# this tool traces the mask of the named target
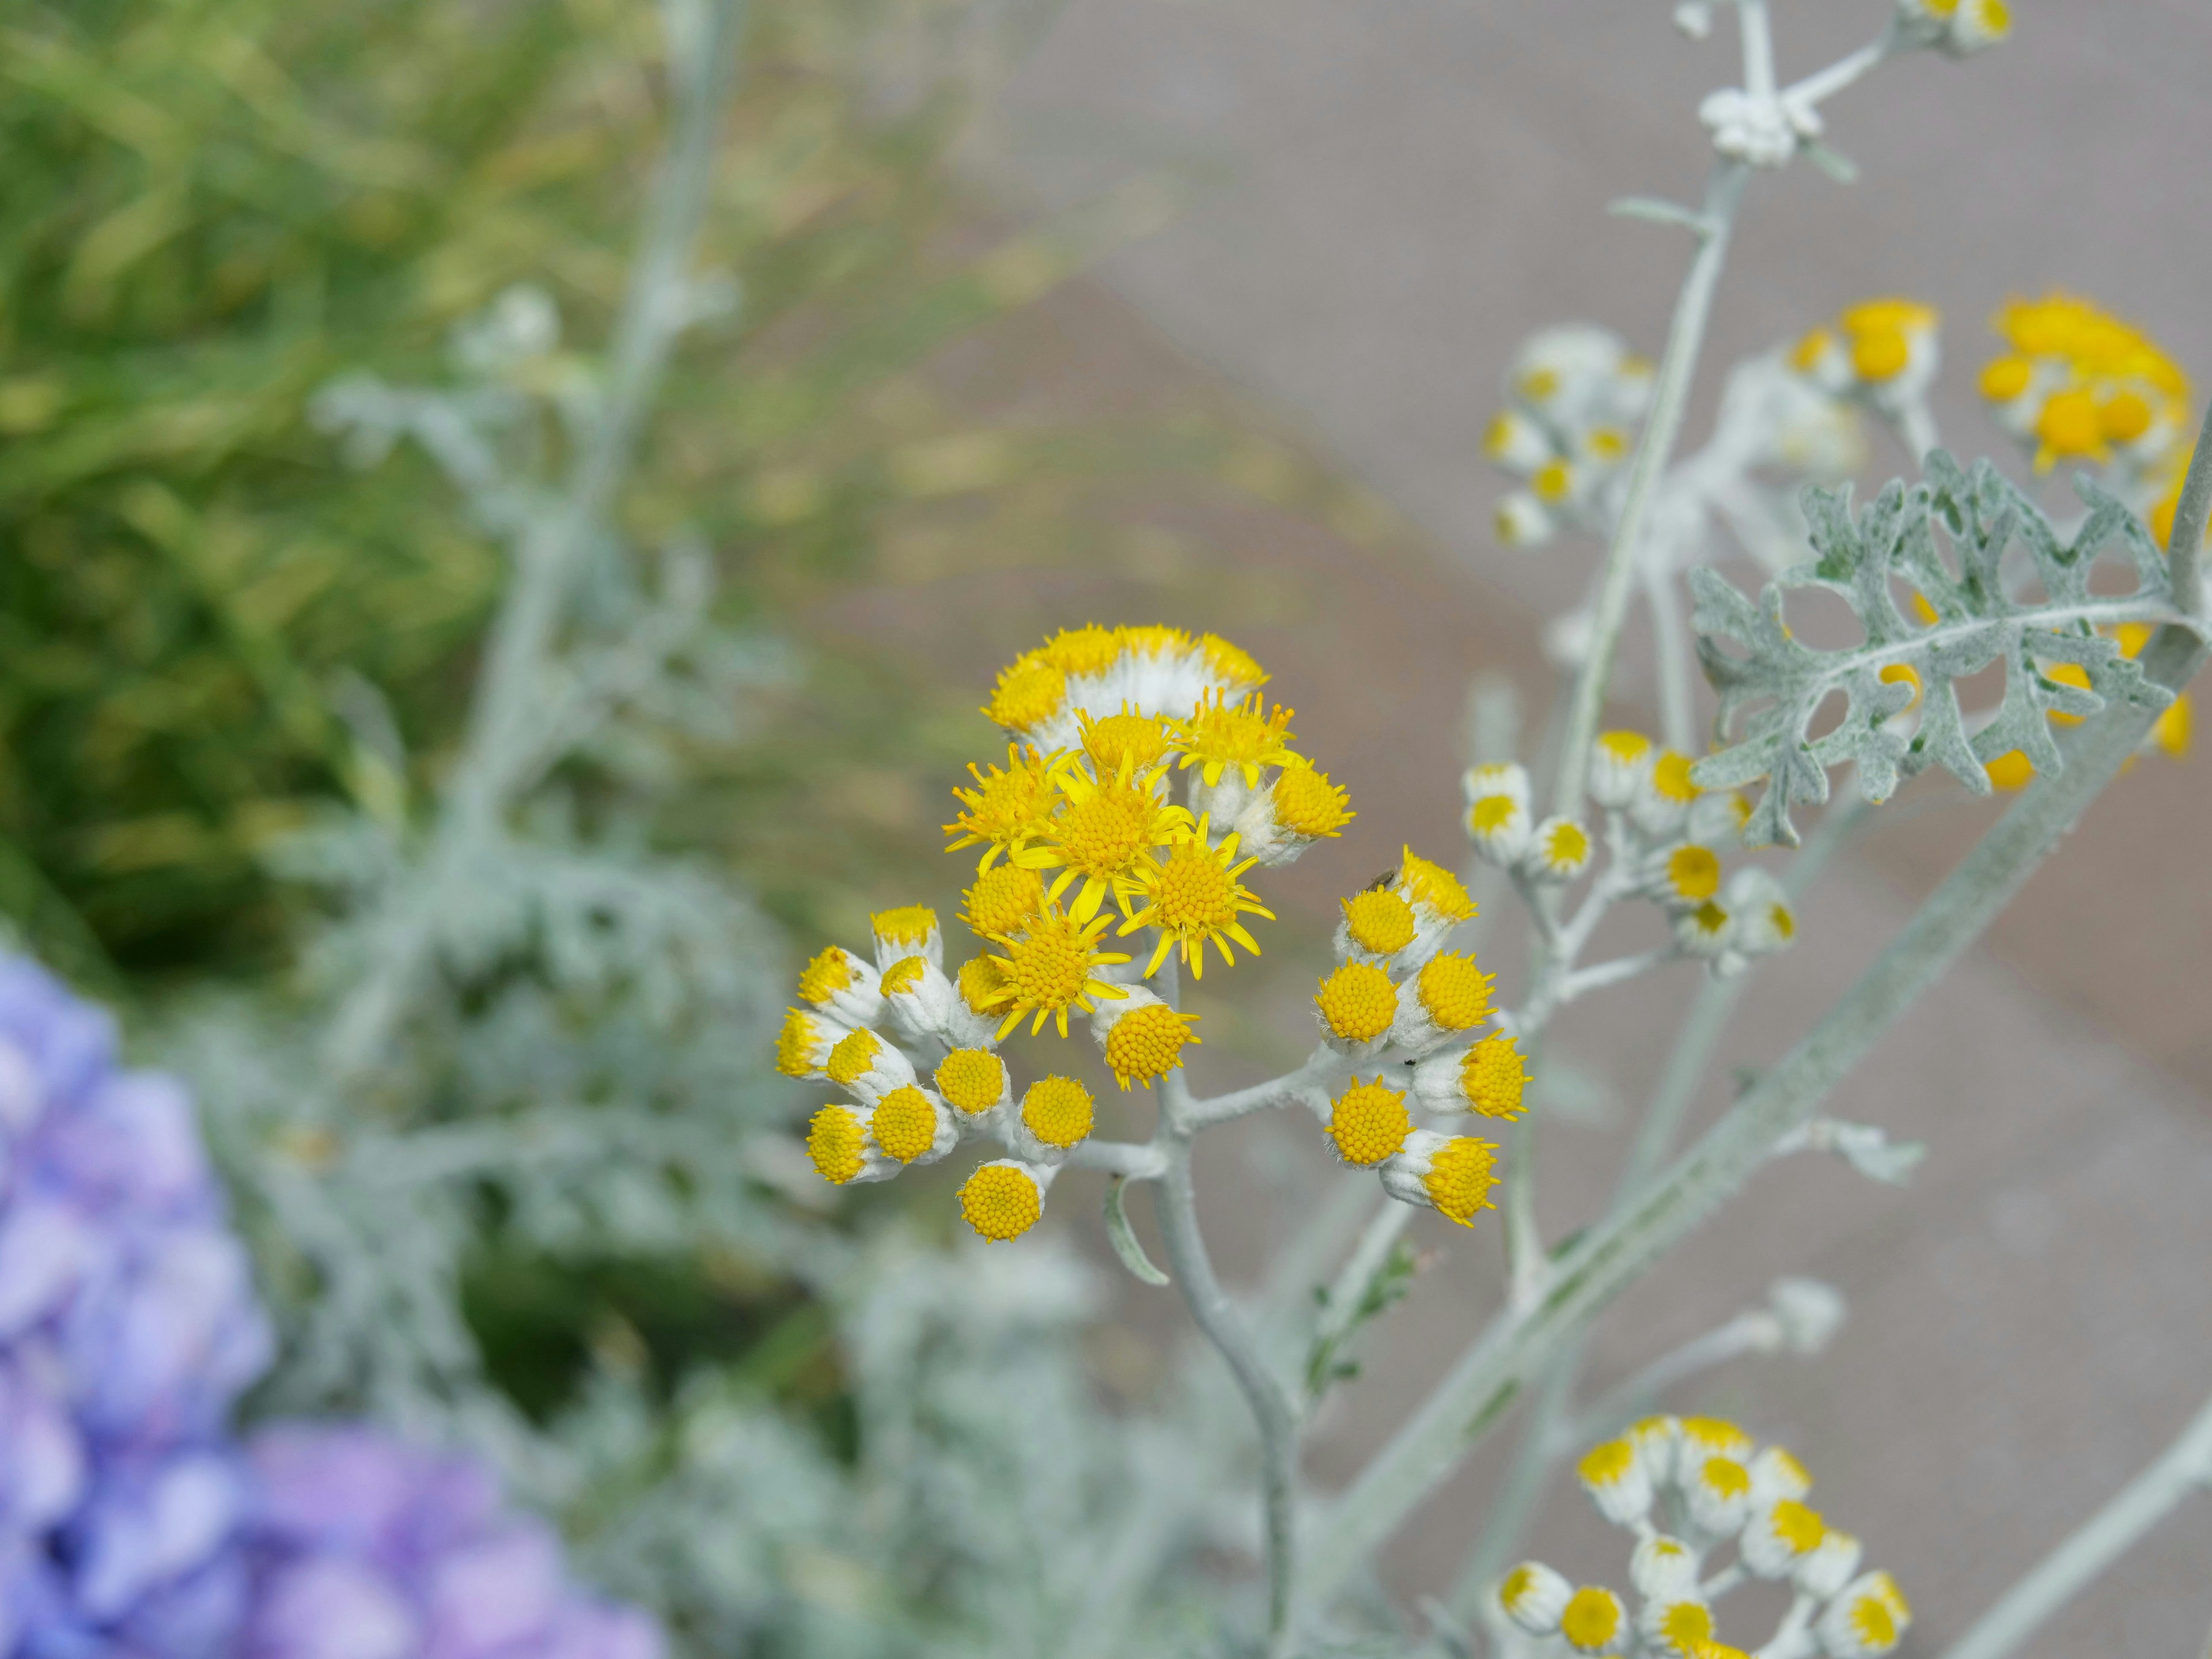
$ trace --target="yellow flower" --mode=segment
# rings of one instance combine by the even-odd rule
[[[807,1144],[808,1155],[817,1172],[831,1184],[846,1184],[861,1173],[865,1165],[866,1132],[858,1113],[842,1104],[828,1104],[818,1109],[811,1121]]]
[[[1132,712],[1126,702],[1119,713],[1097,719],[1082,709],[1078,711],[1080,743],[1100,777],[1119,774],[1126,760],[1134,773],[1144,773],[1157,764],[1169,750],[1170,735],[1165,722],[1157,717]]]
[[[1346,963],[1322,981],[1315,1000],[1328,1035],[1340,1043],[1362,1046],[1372,1043],[1389,1030],[1396,1015],[1396,988],[1382,970],[1368,963]]]
[[[1133,885],[1140,906],[1118,931],[1125,936],[1148,926],[1158,929],[1158,941],[1144,973],[1147,978],[1157,972],[1170,951],[1179,947],[1194,977],[1202,977],[1205,945],[1211,941],[1226,964],[1234,965],[1228,941],[1233,939],[1255,956],[1260,948],[1238,918],[1246,914],[1274,918],[1237,878],[1258,861],[1252,857],[1236,862],[1237,836],[1227,835],[1218,847],[1208,846],[1206,821],[1201,818],[1193,836],[1172,842],[1164,858],[1150,854],[1139,867]]]
[[[1126,756],[1120,769],[1108,779],[1095,779],[1067,768],[1058,773],[1060,806],[1032,842],[1014,853],[1014,861],[1030,869],[1057,871],[1046,896],[1054,901],[1075,882],[1082,884],[1069,910],[1079,921],[1090,921],[1110,893],[1127,912],[1139,869],[1153,848],[1167,844],[1193,823],[1188,810],[1163,803],[1157,787],[1160,769],[1136,775]]]
[[[1178,723],[1170,741],[1182,754],[1177,767],[1184,769],[1197,764],[1206,786],[1218,785],[1227,769],[1237,768],[1249,787],[1256,787],[1265,767],[1287,765],[1293,757],[1287,724],[1294,712],[1279,706],[1268,710],[1257,692],[1234,704],[1216,691],[1203,699],[1190,717]]]
[[[1182,1048],[1202,1041],[1189,1029],[1199,1016],[1177,1012],[1148,992],[1137,988],[1119,1006],[1102,1012],[1094,1023],[1108,1066],[1124,1091],[1139,1082],[1147,1086],[1182,1065]]]
[[[1035,1224],[1042,1212],[1042,1191],[1036,1176],[1024,1165],[1012,1160],[995,1160],[979,1166],[959,1189],[958,1200],[963,1216],[976,1233],[989,1242],[1004,1242],[1019,1237]]]
[[[1027,1013],[1035,1013],[1032,1033],[1041,1030],[1048,1018],[1055,1018],[1059,1033],[1065,1037],[1070,1006],[1091,1012],[1094,998],[1117,999],[1127,994],[1123,988],[1095,977],[1095,968],[1130,960],[1127,953],[1103,952],[1095,948],[1110,921],[1107,917],[1082,921],[1054,907],[1026,920],[1019,930],[994,938],[1005,954],[988,958],[1001,974],[1001,982],[981,1006],[986,1010],[1006,1010],[998,1034],[1002,1040]]]
[[[1011,862],[981,872],[975,884],[965,891],[960,919],[977,935],[988,939],[1012,931],[1043,908],[1045,899],[1042,881],[1036,871]]]
[[[948,853],[981,843],[986,847],[979,868],[988,872],[1001,854],[1012,850],[1042,829],[1058,797],[1049,773],[1049,757],[1019,745],[1009,745],[1007,768],[982,770],[971,763],[969,769],[977,786],[975,789],[956,788],[952,793],[964,808],[953,823],[944,826],[945,833],[956,837],[946,848]]]
[[[1024,1125],[1040,1142],[1061,1150],[1073,1146],[1090,1134],[1095,1117],[1091,1091],[1079,1080],[1054,1075],[1033,1083],[1022,1098],[1021,1115]]]
[[[1017,732],[1026,732],[1046,723],[1060,712],[1066,702],[1066,672],[1040,652],[1027,653],[1000,673],[991,699],[981,711],[996,724]]]
[[[1387,1088],[1379,1077],[1365,1083],[1354,1079],[1335,1102],[1327,1131],[1340,1158],[1357,1167],[1373,1167],[1400,1150],[1414,1127],[1404,1104],[1405,1092]]]

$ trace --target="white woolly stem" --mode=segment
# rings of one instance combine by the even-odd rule
[[[1589,652],[1577,682],[1554,786],[1554,811],[1577,817],[1583,797],[1589,751],[1602,710],[1651,503],[1676,441],[1734,221],[1751,169],[1740,161],[1717,162],[1709,180],[1700,219],[1698,249],[1684,279],[1657,373],[1651,413],[1636,452],[1620,514],[1599,579]]]
[[[2006,1592],[1946,1653],[1943,1659],[2001,1659],[2012,1652],[2077,1592],[2101,1573],[2192,1492],[2212,1482],[2212,1401],[2208,1401],[2177,1440],[2087,1522]]]

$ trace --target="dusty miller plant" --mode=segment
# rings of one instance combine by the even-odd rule
[[[1935,313],[1908,299],[1873,299],[1731,374],[1713,442],[1686,459],[1674,453],[1722,265],[1749,179],[1805,155],[1838,179],[1853,171],[1825,142],[1825,104],[1903,53],[1972,56],[2010,31],[2002,0],[1899,0],[1869,46],[1792,84],[1778,80],[1765,0],[1692,3],[1674,17],[1694,37],[1729,16],[1741,45],[1741,79],[1700,106],[1714,157],[1698,206],[1634,198],[1621,211],[1688,232],[1696,247],[1656,363],[1583,325],[1536,336],[1514,367],[1490,453],[1524,482],[1500,505],[1500,532],[1525,544],[1579,529],[1607,542],[1586,600],[1549,635],[1565,675],[1557,740],[1528,766],[1494,739],[1465,778],[1471,878],[1411,849],[1343,906],[1311,1056],[1284,1076],[1208,1094],[1193,1084],[1200,1020],[1181,1006],[1182,981],[1258,951],[1267,874],[1324,838],[1357,836],[1352,802],[1297,743],[1261,665],[1230,640],[1163,627],[1068,626],[1005,669],[985,711],[1005,737],[957,794],[950,849],[975,860],[956,926],[920,904],[877,915],[868,949],[828,945],[806,964],[776,1047],[780,1069],[838,1093],[807,1120],[808,1155],[836,1186],[880,1182],[978,1146],[957,1205],[985,1241],[1018,1240],[1070,1187],[1094,1177],[1120,1260],[1143,1283],[1178,1293],[1242,1397],[1256,1437],[1256,1601],[1229,1593],[1211,1643],[1243,1651],[1875,1656],[1894,1649],[1911,1620],[1905,1589],[1808,1502],[1812,1479],[1793,1456],[1728,1422],[1641,1413],[1665,1385],[1742,1352],[1816,1351],[1843,1312],[1834,1291],[1799,1279],[1598,1400],[1578,1401],[1580,1344],[1590,1320],[1778,1155],[1830,1151],[1877,1180],[1906,1179],[1921,1150],[1821,1111],[1846,1072],[1991,920],[2106,782],[2145,746],[2185,746],[2184,685],[2202,659],[2200,574],[2212,456],[2191,450],[2187,380],[2140,331],[2068,295],[2009,304],[1980,389],[2038,473],[2081,466],[2083,512],[2057,520],[1989,461],[1964,469],[1942,450],[1925,393],[1939,364]],[[1702,1135],[1678,1147],[1682,1115],[1746,978],[1798,936],[1795,893],[1901,781],[1936,767],[1972,792],[2021,794],[1858,982]],[[1540,1138],[1525,1097],[1559,1010],[1647,974],[1695,969],[1706,978],[1634,1137],[1613,1203],[1565,1231],[1542,1225],[1533,1197]],[[1471,1226],[1495,1210],[1508,1264],[1499,1310],[1367,1465],[1330,1494],[1301,1479],[1300,1437],[1406,1279],[1402,1229],[1424,1207]],[[1208,1260],[1191,1149],[1200,1133],[1279,1109],[1310,1111],[1340,1163],[1378,1177],[1302,1228],[1293,1295],[1232,1296]],[[1456,1579],[1402,1621],[1373,1589],[1376,1555],[1476,1444],[1522,1402],[1520,1449]],[[1979,1659],[2002,1652],[2209,1472],[2212,1415],[1986,1615],[1955,1649]],[[1623,1591],[1511,1559],[1542,1485],[1568,1455],[1593,1502],[1633,1539]],[[1651,616],[1664,739],[1599,727],[1625,622],[1639,593]],[[1091,1034],[1115,1083],[1150,1091],[1153,1127],[1141,1140],[1103,1138],[1081,1050],[1000,1051],[1018,1029]],[[1470,886],[1519,902],[1534,941],[1522,984],[1500,998],[1474,958]],[[1856,511],[1844,489],[1870,416],[1921,465]],[[1826,646],[1792,628],[1793,595],[1810,586],[1850,607],[1856,636]],[[1650,950],[1585,962],[1602,919],[1632,906],[1660,924]],[[1762,1634],[1721,1601],[1761,1579],[1786,1589],[1784,1613]],[[1799,845],[1794,812],[1822,805],[1814,842],[1786,863],[1723,862],[1740,847]],[[1218,1443],[1188,1443],[1185,1482],[1236,1479]],[[1165,1261],[1152,1261],[1128,1219],[1133,1191],[1148,1191]],[[1716,697],[1711,749],[1697,737],[1692,662]],[[1762,569],[1755,598],[1713,563],[1740,552]],[[1096,1620],[1062,1637],[1070,1650],[1131,1638]],[[1157,1538],[1200,1517],[1164,1504]],[[1964,683],[1995,665],[2002,690],[1969,694]],[[1093,1565],[1109,1586],[1129,1570],[1113,1552]]]

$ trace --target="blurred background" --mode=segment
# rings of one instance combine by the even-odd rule
[[[1607,216],[1625,194],[1693,192],[1705,167],[1697,100],[1731,76],[1724,37],[1700,46],[1620,0],[754,0],[699,243],[733,296],[679,348],[619,504],[641,547],[683,536],[708,548],[717,623],[750,643],[743,730],[654,750],[652,775],[580,752],[562,763],[561,820],[709,872],[759,919],[746,969],[777,977],[826,939],[857,945],[871,909],[909,901],[951,913],[966,866],[936,850],[964,763],[997,741],[976,709],[1003,662],[1085,620],[1218,630],[1253,653],[1359,817],[1269,886],[1280,918],[1259,962],[1207,982],[1201,1077],[1231,1085],[1304,1048],[1306,1000],[1337,902],[1403,846],[1455,862],[1468,690],[1477,674],[1510,676],[1540,719],[1541,626],[1580,594],[1595,550],[1568,540],[1530,554],[1499,546],[1480,439],[1517,343],[1535,328],[1586,318],[1655,353],[1686,252],[1666,228]],[[15,5],[0,25],[0,906],[26,950],[117,1007],[143,1050],[192,1075],[281,1310],[292,1307],[285,1404],[341,1400],[399,1411],[381,1394],[306,1376],[324,1276],[288,1279],[287,1222],[261,1161],[280,1144],[301,1168],[349,1167],[282,1120],[205,1034],[223,1023],[313,1018],[313,944],[343,912],[286,852],[337,811],[422,823],[468,742],[465,708],[506,580],[498,527],[414,444],[361,465],[315,404],[346,376],[453,386],[456,333],[520,283],[547,297],[560,343],[508,378],[550,408],[580,356],[603,350],[666,136],[664,44],[653,9],[629,0],[458,5],[263,0]],[[2177,1430],[2212,1377],[2212,1037],[2199,829],[2212,798],[2201,761],[2140,766],[2093,813],[1985,945],[1845,1085],[1839,1113],[1932,1150],[1914,1182],[1879,1188],[1832,1159],[1778,1167],[1598,1328],[1601,1383],[1754,1300],[1778,1273],[1807,1273],[1848,1295],[1852,1313],[1817,1362],[1746,1361],[1669,1401],[1735,1416],[1800,1451],[1822,1498],[1911,1592],[1929,1653]],[[1843,187],[1805,166],[1755,181],[1724,283],[1692,441],[1719,370],[1886,292],[1942,309],[1948,368],[1936,400],[1947,444],[2013,461],[1972,374],[2007,295],[2092,295],[2212,380],[2212,125],[2191,70],[2212,58],[2212,18],[2180,0],[2024,0],[2003,47],[1965,65],[1923,55],[1832,105],[1829,140],[1863,170]],[[453,1201],[451,1278],[483,1383],[530,1430],[573,1449],[596,1380],[619,1373],[659,1404],[705,1375],[851,1460],[857,1364],[811,1269],[777,1230],[814,1200],[758,1193],[736,1226],[665,1194],[650,1224],[510,1225],[519,1200],[495,1173]],[[1806,904],[1803,946],[1762,973],[1705,1094],[1782,1052],[1990,818],[1904,795]],[[1559,1048],[1582,1082],[1547,1131],[1547,1226],[1566,1231],[1603,1202],[1627,1116],[1692,988],[1683,975],[1593,1001],[1563,1022]],[[1423,1236],[1425,1267],[1341,1392],[1311,1463],[1326,1483],[1387,1434],[1494,1299],[1495,1231]],[[554,1087],[459,1034],[532,981],[568,986],[507,947],[447,969],[407,1085],[375,1097],[392,1131],[528,1114]],[[2051,1627],[2034,1651],[2179,1652],[2202,1643],[2212,1507],[2184,1510]],[[759,1619],[663,1608],[705,1651],[900,1651],[864,1634],[874,1605],[816,1541],[763,1547]],[[1330,1176],[1317,1135],[1255,1122],[1212,1138],[1208,1219],[1224,1273],[1249,1282],[1285,1241],[1277,1230]],[[1079,1188],[1047,1221],[1101,1272],[1079,1352],[1118,1413],[1155,1402],[1176,1373],[1182,1315],[1168,1295],[1120,1276]],[[1398,1540],[1393,1589],[1439,1590],[1468,1548],[1502,1460],[1479,1456]],[[1802,72],[1872,35],[1880,0],[1777,1],[1784,72]],[[844,1201],[823,1224],[855,1238],[901,1224],[949,1239],[949,1183],[910,1180]],[[1609,1566],[1611,1548],[1576,1495],[1545,1509],[1535,1547],[1567,1569]],[[786,1131],[817,1102],[759,1070],[732,1087],[748,1135]],[[1632,653],[1619,688],[1621,720],[1648,720],[1649,681]],[[613,1588],[676,1595],[615,1549]],[[1868,483],[1908,468],[1877,439]]]

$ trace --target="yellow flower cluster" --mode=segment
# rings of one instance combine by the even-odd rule
[[[2035,301],[2015,299],[2004,306],[1992,322],[2008,348],[1981,370],[1980,390],[2000,424],[2032,450],[2035,469],[2045,472],[2063,461],[2113,466],[2124,478],[2178,490],[2189,410],[2189,380],[2170,357],[2142,331],[2082,298],[2054,292]],[[2171,532],[2171,505],[2153,526],[2161,541]]]
[[[1522,1562],[1502,1577],[1496,1589],[1498,1613],[1532,1638],[1560,1638],[1577,1654],[1597,1655],[1636,1650],[1696,1659],[1740,1659],[1745,1650],[1720,1642],[1714,1602],[1735,1583],[1765,1581],[1792,1593],[1791,1629],[1811,1631],[1831,1659],[1879,1659],[1895,1650],[1911,1620],[1911,1607],[1891,1574],[1860,1571],[1862,1548],[1856,1537],[1831,1527],[1807,1502],[1813,1480],[1798,1460],[1779,1445],[1762,1449],[1737,1425],[1717,1419],[1664,1416],[1643,1419],[1620,1437],[1594,1447],[1577,1465],[1582,1484],[1605,1519],[1638,1537],[1629,1566],[1630,1595],[1600,1584],[1577,1586],[1540,1561]],[[1735,1561],[1716,1573],[1715,1556],[1732,1546]],[[1679,1538],[1656,1522],[1682,1530]]]
[[[777,1048],[780,1071],[834,1084],[854,1097],[817,1112],[807,1142],[817,1170],[836,1184],[879,1180],[947,1155],[962,1139],[990,1139],[1013,1155],[981,1164],[960,1191],[963,1215],[986,1238],[1012,1238],[1035,1223],[1056,1170],[1093,1127],[1091,1093],[1073,1078],[1047,1077],[1018,1094],[997,1048],[1021,1025],[1068,1036],[1071,1015],[1084,1016],[1120,1085],[1150,1085],[1181,1066],[1196,1021],[1144,986],[1174,955],[1201,975],[1209,950],[1225,964],[1260,949],[1247,920],[1273,917],[1243,881],[1253,868],[1288,863],[1318,840],[1338,836],[1352,816],[1343,792],[1294,748],[1290,711],[1263,700],[1265,673],[1248,653],[1220,637],[1161,627],[1091,627],[1063,631],[1004,669],[984,711],[1011,738],[1003,764],[971,764],[947,831],[951,851],[975,851],[975,871],[957,915],[980,947],[950,974],[937,915],[915,906],[876,916],[874,961],[832,945],[806,964]],[[1148,933],[1141,963],[1113,944]],[[945,1054],[925,1079],[914,1054]]]
[[[1548,540],[1562,528],[1592,528],[1602,521],[1616,484],[1633,450],[1635,436],[1649,406],[1653,378],[1650,363],[1628,352],[1620,338],[1601,328],[1571,325],[1543,331],[1527,341],[1506,379],[1506,404],[1491,422],[1483,442],[1487,458],[1522,483],[1498,503],[1494,518],[1497,534],[1508,545],[1533,546]]]

